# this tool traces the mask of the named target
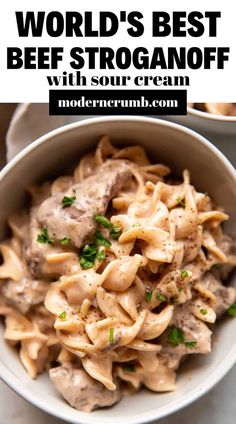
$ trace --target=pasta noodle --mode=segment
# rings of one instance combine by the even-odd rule
[[[223,283],[236,263],[234,239],[223,232],[221,224],[228,219],[228,214],[216,206],[208,194],[199,192],[191,183],[189,170],[184,170],[182,182],[169,178],[170,168],[161,164],[151,164],[142,146],[131,146],[120,149],[113,146],[107,136],[103,136],[94,152],[82,157],[72,176],[60,176],[54,181],[29,187],[32,198],[32,207],[8,218],[13,237],[1,243],[0,287],[1,293],[0,314],[5,317],[5,338],[8,343],[19,348],[19,355],[23,365],[33,379],[46,368],[58,390],[73,407],[87,411],[117,402],[128,387],[133,392],[144,386],[155,392],[175,390],[176,369],[188,354],[211,352],[211,330],[207,327],[235,303],[235,290]]]

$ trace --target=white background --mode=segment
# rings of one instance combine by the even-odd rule
[[[184,46],[188,48],[195,46],[202,47],[206,46],[231,47],[230,61],[225,63],[225,70],[217,70],[215,64],[211,70],[159,70],[155,71],[130,69],[125,71],[117,70],[92,70],[84,69],[85,76],[98,75],[143,75],[189,75],[191,84],[188,90],[188,101],[201,102],[205,101],[212,102],[236,102],[235,76],[236,62],[236,25],[235,21],[236,13],[236,0],[227,1],[217,0],[199,0],[195,1],[183,0],[167,0],[163,2],[150,0],[119,0],[119,2],[113,2],[106,0],[87,0],[83,2],[72,0],[65,2],[54,0],[6,0],[1,2],[0,9],[0,102],[47,102],[49,87],[45,75],[59,75],[64,71],[73,72],[69,65],[70,59],[69,52],[72,47],[81,46],[107,46],[115,49],[122,46],[127,46],[131,49],[141,46],[147,47],[151,52],[153,47]],[[17,30],[15,15],[16,10],[25,11],[29,10],[49,12],[55,10],[62,12],[73,10],[81,13],[85,10],[94,11],[95,17],[100,10],[109,10],[114,12],[138,10],[142,12],[144,16],[143,22],[145,26],[145,31],[142,37],[134,38],[129,36],[126,31],[127,25],[122,22],[118,34],[109,38],[65,38],[64,35],[53,39],[46,34],[41,38],[19,38]],[[218,20],[218,38],[209,38],[206,34],[198,38],[187,37],[174,39],[170,36],[163,38],[152,38],[151,25],[152,11],[160,10],[169,12],[173,11],[221,11],[223,17]],[[64,46],[64,62],[60,62],[59,70],[6,70],[7,46],[21,47],[28,46],[39,46],[43,47],[58,46]],[[142,88],[157,89],[157,87],[150,86]],[[128,88],[137,88],[130,84]]]

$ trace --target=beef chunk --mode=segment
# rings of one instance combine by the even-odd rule
[[[17,282],[10,280],[5,283],[2,289],[2,293],[6,300],[9,304],[15,307],[24,314],[28,312],[30,308],[34,306],[39,304],[44,301],[45,295],[48,288],[48,284],[42,280],[35,280],[26,277],[21,280]]]
[[[119,401],[121,397],[121,394],[119,388],[113,391],[107,389],[99,382],[93,379],[82,369],[75,369],[69,364],[65,364],[65,365],[54,368],[49,371],[50,378],[54,383],[56,388],[70,405],[79,410],[87,412],[90,412],[95,409],[106,406],[110,406]]]
[[[49,235],[55,239],[61,239],[65,237],[70,237],[73,244],[79,249],[85,243],[90,241],[94,234],[96,225],[94,219],[94,214],[105,214],[107,208],[110,201],[120,190],[127,182],[131,174],[129,166],[123,161],[116,160],[114,161],[109,161],[99,168],[97,173],[87,178],[82,182],[73,186],[65,193],[53,196],[43,202],[38,211],[37,218],[42,227],[47,227]],[[71,206],[63,208],[62,203],[63,195],[70,197],[74,196],[76,198],[74,202]]]

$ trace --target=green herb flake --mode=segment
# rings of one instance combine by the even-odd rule
[[[114,328],[110,328],[109,331],[109,342],[110,344],[114,344],[115,342],[114,332]]]
[[[70,196],[72,197],[66,196],[64,196],[61,203],[62,203],[62,207],[65,208],[70,206],[75,202],[76,198],[76,196]]]
[[[184,343],[186,347],[190,349],[194,349],[196,347],[197,343],[196,341],[185,341]]]
[[[100,260],[100,262],[104,260],[105,258],[105,252],[103,249],[101,252],[100,250],[97,254],[97,258],[99,262]]]
[[[185,340],[183,331],[179,328],[178,327],[174,327],[172,328],[171,328],[169,333],[167,337],[168,342],[176,346],[177,346],[180,344],[184,344],[187,348],[192,349],[196,346],[197,342],[195,341],[187,341]]]
[[[202,315],[207,315],[208,311],[207,309],[203,308],[202,309],[201,307],[200,312]]]
[[[232,317],[236,317],[236,303],[233,304],[229,307],[227,311],[229,316]]]
[[[96,214],[94,217],[95,221],[101,225],[105,228],[109,229],[110,231],[109,233],[112,238],[116,240],[120,237],[121,233],[121,231],[120,227],[118,227],[112,224],[108,218],[107,218],[103,215]]]
[[[110,235],[113,239],[118,240],[121,234],[121,230],[120,227],[114,226],[113,227],[110,232]]]
[[[41,230],[41,232],[37,237],[37,241],[40,243],[47,243],[51,244],[55,242],[54,241],[52,238],[51,240],[48,234],[48,230],[47,227],[43,227]]]
[[[204,193],[205,197],[209,197],[209,196],[208,192],[206,192]]]
[[[71,238],[69,237],[64,237],[64,238],[60,240],[60,243],[63,245],[68,245],[71,240]]]
[[[184,335],[181,329],[177,327],[172,327],[174,328],[171,328],[167,337],[168,342],[176,346],[180,344],[184,343]]]
[[[98,231],[96,231],[95,236],[95,241],[97,245],[99,245],[104,246],[109,248],[111,246],[111,242],[107,239]]]
[[[148,303],[150,303],[152,298],[152,291],[148,291],[148,289],[145,294],[145,301]]]
[[[109,220],[109,219],[102,215],[96,214],[94,217],[95,221],[101,225],[105,228],[112,229],[113,225],[112,224]]]
[[[176,198],[177,204],[181,206],[182,206],[185,210],[186,206],[185,202],[180,196]]]
[[[187,277],[188,277],[189,274],[187,270],[186,269],[182,269],[180,270],[181,276],[181,278],[184,279]]]
[[[66,317],[66,311],[63,311],[59,316],[60,319],[65,319]]]
[[[97,256],[98,250],[96,246],[94,245],[90,245],[86,244],[81,250],[80,255],[80,264],[82,269],[88,269],[93,267]]]
[[[222,264],[218,263],[217,263],[213,265],[212,268],[218,270],[220,270],[222,268]]]
[[[83,256],[81,257],[80,258],[80,264],[82,269],[84,270],[92,268],[94,266],[94,262],[90,261],[89,261],[85,258]]]
[[[163,302],[167,299],[166,298],[161,292],[157,292],[156,295],[157,300],[161,301],[159,302]]]
[[[136,367],[134,365],[130,364],[124,364],[126,365],[122,365],[124,366],[122,367],[124,371],[129,372],[134,372],[136,371]]]

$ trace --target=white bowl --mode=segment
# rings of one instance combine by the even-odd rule
[[[189,128],[193,129],[210,138],[215,136],[217,137],[235,137],[236,133],[236,116],[227,116],[209,113],[201,111],[191,107],[187,107],[187,115],[165,116],[164,115],[164,119],[170,120],[188,127]]]
[[[201,190],[209,192],[216,202],[222,205],[231,216],[227,231],[236,234],[236,216],[235,212],[236,194],[236,172],[222,154],[206,140],[192,131],[171,123],[155,119],[139,117],[103,117],[88,120],[66,126],[47,134],[36,141],[15,157],[0,174],[0,197],[2,201],[0,212],[0,239],[5,235],[6,219],[10,213],[20,208],[24,202],[25,187],[32,182],[56,174],[60,175],[69,163],[77,161],[84,152],[94,147],[102,134],[109,134],[114,143],[127,144],[140,143],[148,150],[151,160],[169,164],[178,175],[186,167],[190,169],[193,183]],[[183,364],[178,374],[176,392],[157,394],[145,390],[124,399],[112,408],[102,409],[88,414],[75,410],[66,403],[55,390],[46,373],[34,381],[29,378],[19,360],[17,353],[3,341],[3,325],[0,330],[0,377],[21,396],[36,406],[53,415],[72,423],[101,424],[116,424],[120,423],[131,424],[145,423],[163,417],[180,409],[197,399],[209,390],[226,374],[236,361],[235,320],[225,318],[224,322],[219,323],[214,334],[213,352],[207,356],[196,355]]]

